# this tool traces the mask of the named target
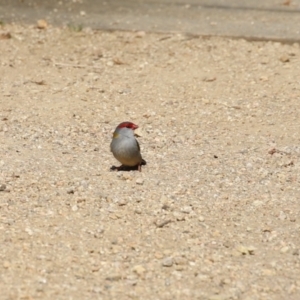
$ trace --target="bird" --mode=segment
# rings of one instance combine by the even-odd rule
[[[137,168],[141,173],[141,166],[146,165],[146,161],[142,157],[140,150],[140,146],[134,134],[134,130],[138,128],[138,125],[128,121],[119,124],[114,131],[112,140],[110,145],[110,149],[114,156],[122,165],[119,167],[112,166],[111,170],[121,170]]]

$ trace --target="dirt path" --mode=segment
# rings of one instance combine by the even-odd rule
[[[288,299],[300,299],[299,263],[300,193],[299,95],[300,45],[283,45],[278,43],[248,42],[241,40],[191,38],[185,35],[132,33],[128,32],[95,32],[89,29],[79,32],[73,30],[49,27],[43,31],[30,26],[7,25],[2,27],[0,77],[0,241],[1,299]],[[110,172],[109,168],[116,163],[109,150],[112,131],[119,122],[132,120],[143,128],[143,136],[139,139],[143,155],[148,162],[141,172]]]
[[[187,33],[199,36],[216,36],[242,38],[250,40],[263,40],[282,41],[291,43],[300,41],[299,25],[300,21],[300,0],[250,0],[175,0],[122,0],[106,1],[84,0],[0,0],[0,21],[21,23],[25,22],[31,24],[40,19],[46,19],[51,25],[63,26],[68,24],[72,26],[90,27],[99,30],[126,30],[130,31],[143,30],[147,32],[180,33]]]

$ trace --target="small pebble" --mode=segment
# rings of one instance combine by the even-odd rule
[[[10,33],[8,32],[0,32],[0,39],[10,39],[12,37]],[[7,93],[6,95],[8,95]]]
[[[31,236],[32,234],[33,236],[33,231],[29,228],[25,228],[25,232],[29,233],[27,234]]]
[[[191,206],[184,206],[181,210],[182,212],[186,214],[190,214],[192,211],[193,210]]]
[[[73,205],[71,209],[73,209],[71,210],[75,212],[78,211],[78,206],[77,205]]]
[[[282,211],[280,211],[278,218],[282,221],[287,219],[287,215]]]
[[[172,266],[174,262],[172,257],[167,257],[163,259],[162,264],[164,267],[170,267]]]
[[[281,56],[280,59],[281,62],[285,63],[290,61],[290,59],[288,55],[285,54]]]
[[[141,276],[143,276],[146,271],[145,267],[141,265],[137,265],[135,266],[134,266],[132,270],[138,275]]]
[[[288,252],[290,248],[288,246],[284,246],[286,247],[281,248],[280,252],[283,253],[287,253]]]
[[[136,184],[141,185],[145,184],[144,183],[144,179],[142,178],[137,178],[136,180]]]
[[[125,172],[121,174],[121,177],[123,180],[130,181],[134,178],[132,176],[129,172]]]
[[[118,281],[122,279],[122,276],[119,274],[114,274],[107,276],[105,279],[109,281]]]
[[[185,214],[177,212],[174,212],[173,215],[176,219],[178,221],[184,221],[186,217]]]
[[[138,31],[137,33],[136,31],[136,36],[137,38],[141,38],[145,37],[146,33],[145,31]]]
[[[120,199],[122,200],[118,200],[117,202],[119,206],[125,206],[127,203],[125,199]]]
[[[40,20],[38,20],[37,23],[37,28],[40,29],[46,29],[48,25],[46,21],[42,19]]]
[[[243,255],[253,255],[255,250],[255,248],[251,246],[247,246],[239,245],[241,246],[237,247],[237,250]]]
[[[67,193],[70,194],[74,194],[74,188],[72,187],[70,187],[67,189]]]
[[[205,220],[206,219],[202,216],[199,216],[198,220],[201,222],[204,222]]]
[[[163,227],[171,222],[171,220],[167,219],[169,220],[157,220],[155,223],[155,224],[158,228],[162,228]]]

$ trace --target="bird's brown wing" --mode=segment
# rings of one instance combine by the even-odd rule
[[[147,163],[142,157],[141,165],[146,165]],[[136,138],[137,146],[140,153],[140,146]]]

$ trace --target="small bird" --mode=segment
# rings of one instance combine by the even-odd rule
[[[115,130],[113,134],[113,138],[110,147],[111,151],[116,159],[123,164],[119,167],[114,166],[110,169],[115,170],[122,170],[137,167],[138,170],[141,171],[141,165],[146,165],[146,161],[142,157],[140,152],[140,148],[139,144],[134,135],[134,130],[138,128],[138,126],[131,122],[123,122],[118,125]]]

